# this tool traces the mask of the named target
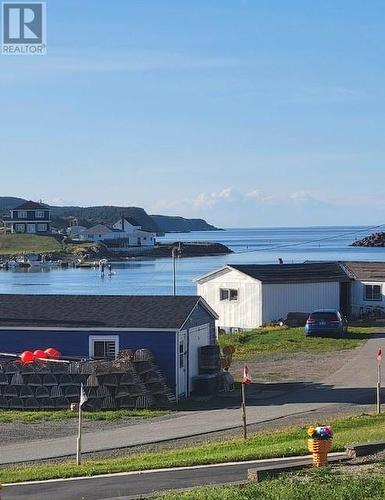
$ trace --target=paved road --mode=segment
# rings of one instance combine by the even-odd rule
[[[171,489],[181,489],[204,485],[232,483],[246,480],[248,469],[257,467],[260,471],[288,465],[297,467],[311,464],[311,456],[281,459],[248,461],[240,464],[229,464],[193,467],[136,473],[129,473],[99,476],[88,478],[64,480],[58,480],[5,486],[1,498],[5,500],[37,500],[79,500],[112,500],[124,497],[126,500],[153,493]],[[346,457],[345,453],[334,453],[330,460],[338,461]]]
[[[298,385],[286,384],[287,390],[278,397],[251,401],[248,407],[248,423],[252,424],[265,422],[322,409],[328,410],[335,409],[336,413],[343,408],[355,407],[360,404],[375,404],[376,367],[375,358],[379,346],[385,348],[385,334],[378,334],[357,350],[356,355],[352,358],[336,372],[325,378],[322,383],[306,384],[300,389]],[[83,451],[90,452],[120,448],[165,441],[207,433],[236,428],[240,422],[239,408],[226,408],[213,410],[181,412],[177,417],[159,422],[147,422],[102,432],[92,432],[84,434]],[[17,444],[0,447],[0,464],[46,459],[74,455],[75,438],[65,437],[49,440],[30,441],[27,445]]]

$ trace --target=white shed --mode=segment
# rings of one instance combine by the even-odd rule
[[[198,292],[218,315],[217,325],[225,330],[240,329],[252,329],[287,317],[287,313],[294,312],[309,313],[316,309],[338,309],[347,314],[350,300],[350,278],[341,263],[333,262],[318,263],[257,265],[228,265],[196,279]]]

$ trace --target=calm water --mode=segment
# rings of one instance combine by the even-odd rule
[[[159,241],[213,241],[222,243],[230,247],[236,253],[226,256],[222,256],[178,259],[177,264],[177,294],[194,294],[197,289],[192,279],[227,263],[275,263],[280,256],[287,263],[300,262],[307,260],[385,260],[385,248],[362,248],[349,246],[351,242],[373,232],[360,227],[316,227],[312,228],[262,228],[230,229],[221,231],[168,234]],[[112,267],[116,274],[110,277],[101,278],[95,269],[68,269],[0,271],[0,293],[81,294],[172,294],[172,272],[170,259],[149,259],[147,260],[133,260],[126,264],[116,264]]]

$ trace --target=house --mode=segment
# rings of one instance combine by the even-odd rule
[[[227,265],[196,279],[198,292],[218,315],[217,325],[225,330],[244,329],[251,329],[286,318],[289,312],[298,312],[309,313],[313,310],[322,308],[339,309],[349,314],[350,288],[353,277],[349,275],[342,264],[337,262],[324,262],[322,263],[252,265]]]
[[[66,233],[71,239],[78,240],[80,236],[80,234],[84,232],[87,228],[85,226],[77,225],[72,225],[66,229]]]
[[[217,316],[204,300],[197,296],[99,296],[51,295],[0,295],[0,352],[19,353],[25,350],[53,347],[60,350],[63,356],[72,357],[98,357],[115,358],[120,350],[144,348],[150,349],[155,356],[157,364],[166,377],[169,386],[178,399],[189,395],[192,387],[192,378],[198,374],[198,347],[215,344],[215,322]]]
[[[152,247],[156,244],[155,234],[142,230],[140,226],[135,223],[135,221],[122,217],[114,224],[111,227],[104,224],[98,224],[90,228],[80,231],[76,239],[83,241],[89,241],[96,242],[101,241],[106,243],[114,251],[124,250],[131,247]]]
[[[10,210],[10,216],[2,218],[7,229],[12,233],[41,234],[51,233],[51,219],[49,207],[45,205],[31,201],[26,201],[15,208]]]
[[[353,317],[358,317],[365,313],[375,309],[379,310],[383,309],[385,314],[385,262],[375,262],[354,261],[350,262],[343,262],[342,264],[347,273],[352,280],[350,298],[350,312]]]

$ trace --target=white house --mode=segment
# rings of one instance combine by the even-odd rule
[[[77,239],[81,241],[89,241],[96,242],[100,241],[105,242],[110,247],[115,250],[124,249],[131,247],[152,247],[156,244],[155,234],[150,232],[144,231],[132,221],[130,222],[123,217],[110,227],[110,226],[103,224],[98,224],[90,228],[85,229],[79,233]]]
[[[352,280],[351,284],[350,301],[349,308],[352,316],[358,317],[374,309],[378,311],[384,310],[385,316],[385,262],[374,262],[357,261],[353,262],[343,262],[342,264],[347,273]]]
[[[196,279],[198,292],[218,315],[217,325],[225,330],[238,329],[252,329],[282,319],[286,319],[288,312],[296,312],[309,313],[313,310],[322,308],[339,309],[348,314],[351,278],[341,263],[333,262],[318,263],[257,265],[228,265]]]

